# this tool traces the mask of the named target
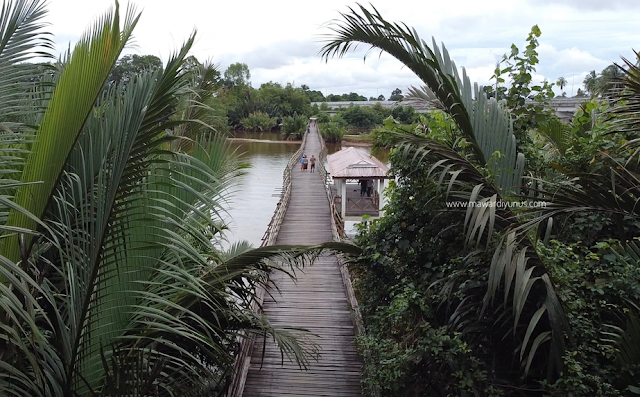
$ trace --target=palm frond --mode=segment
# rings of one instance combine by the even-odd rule
[[[570,146],[571,142],[571,136],[569,126],[557,118],[547,118],[537,129],[562,156],[565,152]]]
[[[426,84],[420,89],[412,87],[409,99],[439,102],[441,108],[450,115],[469,144],[475,159],[480,166],[487,166],[496,172],[496,185],[505,193],[511,192],[521,184],[521,178],[524,167],[524,156],[516,151],[516,143],[508,113],[493,100],[488,100],[483,91],[476,85],[472,86],[464,68],[462,79],[458,76],[457,68],[443,45],[441,51],[434,40],[431,48],[421,39],[416,31],[403,24],[387,22],[374,7],[372,12],[359,5],[360,15],[350,7],[350,14],[341,13],[344,21],[334,23],[328,26],[335,33],[330,35],[329,41],[321,50],[322,57],[343,56],[358,43],[365,43],[374,48],[392,55],[417,75]],[[500,156],[495,158],[496,151]]]
[[[95,102],[114,63],[127,42],[139,18],[131,7],[128,11],[121,31],[120,26],[120,15],[117,2],[115,11],[105,15],[92,26],[76,45],[71,60],[62,73],[60,79],[39,129],[23,171],[21,181],[26,184],[18,188],[15,198],[16,203],[38,217],[42,215],[67,158]],[[0,242],[0,252],[9,259],[15,261],[19,260],[19,248],[17,242],[17,235],[9,235]],[[22,213],[11,211],[7,221],[8,225],[35,230],[35,223]],[[31,238],[27,237],[26,246],[30,246]]]
[[[429,168],[428,175],[445,187],[449,198],[457,199],[466,204],[465,237],[469,245],[490,244],[493,240],[493,230],[503,232],[518,225],[516,217],[502,201],[516,194],[521,186],[525,160],[523,154],[518,152],[509,113],[493,100],[489,100],[481,88],[472,84],[463,68],[462,79],[445,46],[438,47],[434,40],[430,47],[416,32],[404,24],[387,22],[374,7],[372,12],[360,5],[357,10],[341,14],[343,21],[335,21],[328,26],[333,32],[321,52],[322,57],[343,56],[361,42],[393,56],[416,74],[426,84],[421,88],[412,88],[408,99],[434,102],[453,119],[462,137],[469,145],[470,156],[463,156],[455,150],[428,138],[408,135],[397,136],[400,155],[416,164],[426,164]],[[477,312],[484,313],[500,291],[504,291],[503,313],[496,317],[496,326],[501,323],[498,318],[510,318],[512,323],[508,328],[517,340],[524,341],[519,345],[524,373],[529,370],[532,360],[543,343],[551,341],[550,351],[553,358],[552,370],[559,371],[564,347],[563,333],[568,329],[565,316],[542,264],[530,242],[512,233],[499,244],[488,270],[489,280],[482,307]],[[539,326],[539,318],[546,314],[548,326]]]
[[[53,44],[49,34],[41,30],[47,25],[42,21],[46,14],[45,2],[41,0],[20,0],[10,1],[4,0],[0,12],[0,77],[0,131],[15,131],[19,129],[22,116],[38,110],[31,105],[28,92],[36,85],[40,73],[39,66],[30,62],[37,57],[48,59],[52,56],[47,52],[53,49]]]

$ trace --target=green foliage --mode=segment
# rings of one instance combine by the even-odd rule
[[[328,113],[323,111],[318,111],[320,112],[315,113],[313,117],[316,117],[318,123],[327,123],[331,121],[331,117]]]
[[[157,56],[151,55],[147,55],[141,56],[133,54],[134,55],[126,55],[119,59],[110,74],[107,80],[107,84],[112,85],[116,85],[121,82],[126,83],[139,74],[145,71],[152,71],[163,68],[162,62]]]
[[[545,107],[554,96],[552,88],[553,84],[545,80],[541,85],[532,85],[532,75],[536,70],[536,66],[539,62],[537,49],[539,44],[538,42],[541,32],[537,25],[534,25],[529,33],[525,50],[521,53],[516,45],[512,43],[510,55],[504,54],[497,66],[491,79],[495,79],[497,88],[486,87],[487,92],[491,93],[500,100],[506,100],[506,105],[515,117],[513,129],[517,139],[521,141],[527,139],[526,131],[535,128],[549,116],[552,115],[552,111]],[[506,83],[505,74],[508,79],[509,86],[500,85]]]
[[[415,108],[411,106],[396,106],[391,110],[391,114],[393,118],[401,123],[406,124],[410,124],[414,123],[419,116],[415,111]]]
[[[227,87],[246,86],[250,84],[250,79],[251,75],[248,66],[243,63],[237,62],[232,64],[225,70],[224,75],[224,85]]]
[[[599,241],[592,246],[585,245],[580,242],[568,244],[553,240],[547,245],[539,243],[538,248],[541,255],[549,267],[559,296],[565,304],[567,315],[574,331],[575,344],[566,353],[564,358],[566,371],[557,381],[550,383],[542,382],[548,394],[562,396],[570,395],[579,396],[623,396],[629,383],[629,374],[637,373],[640,368],[640,362],[622,369],[617,364],[615,345],[609,342],[606,334],[611,326],[615,326],[625,328],[628,310],[627,300],[640,302],[640,272],[636,263],[631,263],[615,253],[614,249],[619,245],[616,240]]]
[[[492,333],[462,332],[465,326],[477,313],[467,312],[469,302],[480,298],[474,296],[485,282],[487,269],[478,263],[468,261],[469,250],[464,249],[464,237],[459,231],[464,219],[464,213],[446,211],[444,194],[427,175],[427,170],[416,168],[396,153],[392,158],[392,169],[400,182],[388,190],[389,200],[385,217],[372,222],[370,226],[361,229],[356,241],[363,249],[363,254],[351,268],[367,335],[357,341],[365,360],[364,384],[370,394],[384,396],[417,395],[462,395],[466,393],[498,396],[507,395],[509,389],[527,388],[520,381],[512,380],[510,356],[513,341],[497,330],[492,341]],[[488,355],[490,345],[493,353]],[[481,328],[489,325],[483,322]]]
[[[326,142],[338,143],[341,142],[344,135],[346,131],[344,127],[339,124],[335,122],[326,122],[322,123],[319,123],[320,132],[322,136]]]
[[[232,126],[237,127],[242,125],[242,120],[249,117],[250,113],[259,112],[266,113],[270,118],[274,118],[278,124],[286,117],[291,117],[297,114],[309,116],[312,114],[309,98],[302,88],[297,88],[288,83],[284,88],[280,83],[269,82],[261,85],[260,89],[255,89],[247,85],[234,85],[229,88],[222,90],[220,97],[227,109],[229,122]]]
[[[615,64],[612,64],[603,69],[599,74],[594,70],[585,76],[583,82],[586,92],[590,94],[593,97],[608,97],[615,95],[615,91],[619,90],[623,85],[622,80],[624,76],[623,68]]]
[[[309,90],[307,86],[307,90],[304,89],[305,85],[301,86],[301,87],[308,98],[310,102],[324,102],[326,99],[321,91],[313,90]]]
[[[281,135],[283,139],[293,139],[300,140],[305,133],[307,128],[308,118],[304,115],[295,115],[289,116],[283,118],[281,130]]]
[[[366,97],[363,96],[359,94],[352,92],[348,94],[345,94],[347,93],[340,95],[334,94],[330,94],[326,96],[326,101],[331,102],[339,102],[341,101],[346,102],[367,101]]]
[[[378,120],[378,124],[380,124],[382,120],[383,120],[390,116],[392,111],[388,108],[384,107],[379,103],[377,103],[372,106],[368,108],[375,113]]]
[[[269,82],[261,85],[256,94],[255,108],[263,111],[267,113],[272,117],[279,119],[296,114],[309,116],[311,114],[310,101],[302,88],[297,88],[288,83],[284,88],[279,83]]]
[[[219,215],[224,211],[225,195],[243,166],[226,136],[211,134],[209,121],[217,71],[214,65],[184,62],[196,37],[192,36],[162,69],[142,72],[111,86],[104,84],[140,15],[129,7],[122,21],[117,1],[115,9],[98,19],[66,58],[60,78],[50,83],[54,95],[46,99],[36,141],[30,134],[2,129],[0,137],[3,195],[0,205],[2,224],[0,280],[0,332],[2,339],[0,346],[0,395],[21,397],[170,395],[207,396],[223,390],[238,350],[238,337],[246,332],[269,333],[295,362],[304,366],[309,348],[300,346],[290,333],[275,330],[265,317],[249,310],[258,287],[266,287],[269,271],[303,265],[324,247],[269,247],[251,250],[239,246],[224,254],[218,249],[225,228]],[[8,45],[0,47],[0,60],[22,55],[23,49],[36,54],[50,43],[32,31],[44,14],[41,2],[17,1],[3,6],[0,22],[15,12],[19,25],[0,23],[0,36],[6,38]],[[7,76],[0,74],[0,105],[15,93],[2,90]],[[3,69],[12,62],[0,62]]]
[[[357,105],[350,105],[349,107],[340,111],[341,118],[346,122],[348,126],[359,128],[371,128],[377,124],[380,124],[382,120],[377,111],[368,107],[361,107]]]
[[[249,116],[241,120],[241,124],[245,130],[256,131],[271,131],[277,124],[276,119],[271,117],[266,113],[260,111],[249,113]]]
[[[398,89],[400,88],[395,88],[397,89],[394,89],[389,97],[389,101],[399,101],[403,99],[402,90]]]

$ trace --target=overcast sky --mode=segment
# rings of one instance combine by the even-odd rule
[[[408,86],[421,84],[419,80],[398,62],[388,56],[371,56],[364,63],[365,46],[341,59],[332,59],[327,63],[317,55],[322,45],[323,35],[331,33],[326,24],[357,3],[344,0],[289,1],[285,0],[258,1],[254,0],[140,0],[132,2],[143,14],[134,34],[134,41],[126,53],[153,54],[166,61],[169,54],[180,46],[193,30],[197,28],[197,40],[192,52],[199,60],[210,59],[219,64],[222,73],[230,63],[239,62],[246,63],[250,69],[252,86],[257,87],[268,81],[308,85],[313,90],[337,94],[356,92],[367,97],[382,95],[388,97],[393,89],[399,88],[405,93]],[[496,63],[513,43],[522,49],[531,27],[536,23],[541,30],[538,67],[535,78],[553,81],[562,76],[568,80],[567,95],[575,94],[589,70],[599,71],[613,62],[620,62],[620,57],[633,58],[632,48],[640,51],[640,0],[450,0],[446,1],[372,0],[373,4],[388,21],[400,21],[415,28],[422,38],[445,43],[457,65],[465,68],[473,81],[487,85]],[[48,20],[60,52],[73,44],[91,21],[114,4],[113,0],[50,0]],[[127,1],[121,0],[121,7],[126,7]]]

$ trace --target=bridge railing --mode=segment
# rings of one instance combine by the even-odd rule
[[[305,134],[299,149],[294,153],[288,162],[283,172],[283,180],[282,191],[274,213],[262,239],[261,247],[275,245],[291,196],[292,185],[291,180],[291,173],[293,168],[299,161],[302,155],[308,134]],[[242,397],[243,391],[250,365],[255,339],[255,334],[249,335],[245,334],[240,336],[239,343],[239,351],[234,363],[232,377],[230,381],[226,396],[229,397]],[[256,298],[250,306],[250,310],[255,313],[260,313],[266,290],[264,287],[259,287],[256,291]]]
[[[318,137],[322,148],[319,154],[319,165],[318,170],[321,175],[331,210],[331,223],[333,235],[335,241],[340,241],[347,238],[344,227],[344,221],[341,214],[340,209],[337,208],[329,182],[328,175],[324,165],[326,161],[327,153],[327,149],[324,140],[318,130]],[[339,263],[338,263],[346,293],[347,299],[352,311],[352,318],[358,335],[364,335],[364,326],[358,303],[353,286],[352,279],[346,261],[342,255],[337,255]]]
[[[291,173],[293,168],[299,161],[302,156],[307,137],[307,134],[305,134],[299,149],[293,154],[283,172],[283,183],[281,195],[271,220],[263,237],[261,246],[275,245],[279,231],[291,197],[292,184],[291,183]]]

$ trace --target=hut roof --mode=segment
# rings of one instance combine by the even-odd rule
[[[389,168],[375,157],[359,149],[353,148],[347,148],[327,156],[328,168],[332,178],[355,179],[360,179],[373,178],[380,179],[391,178],[388,174]]]

